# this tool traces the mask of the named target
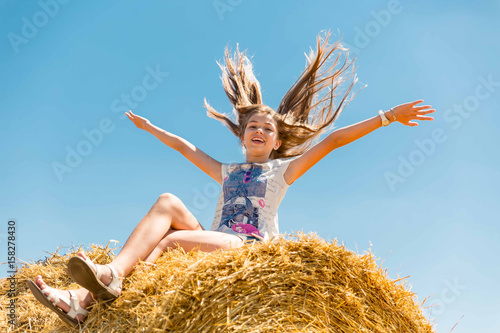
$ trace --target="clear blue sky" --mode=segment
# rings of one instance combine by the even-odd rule
[[[357,1],[348,3],[327,1],[291,1],[276,3],[265,1],[64,1],[9,1],[0,1],[0,133],[1,151],[0,174],[0,261],[6,261],[7,221],[15,218],[17,229],[17,256],[24,261],[37,260],[61,246],[103,244],[114,238],[122,243],[162,192],[170,192],[181,198],[208,230],[211,225],[218,195],[216,183],[186,159],[122,117],[128,94],[133,111],[168,131],[185,138],[221,162],[244,161],[235,137],[221,124],[205,115],[204,96],[216,109],[228,113],[232,110],[221,86],[216,60],[221,59],[225,45],[249,50],[263,90],[264,102],[275,108],[305,67],[305,55],[321,30],[333,31],[332,40],[342,37],[357,56],[357,72],[360,84],[368,85],[343,112],[335,127],[339,128],[370,118],[380,110],[419,99],[436,109],[435,120],[413,128],[394,123],[331,153],[291,186],[279,209],[281,232],[314,231],[327,240],[336,239],[361,253],[370,247],[393,278],[410,275],[408,282],[421,301],[428,296],[428,304],[437,304],[431,315],[439,331],[446,332],[464,315],[454,332],[500,332],[499,247],[500,186],[498,145],[500,138],[497,121],[500,91],[499,1]],[[1,277],[6,275],[6,266],[1,266]],[[67,167],[54,172],[54,165]]]

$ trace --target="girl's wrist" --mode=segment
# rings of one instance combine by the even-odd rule
[[[143,129],[146,131],[151,133],[151,131],[153,128],[154,127],[151,122],[147,121],[149,122],[146,122]]]
[[[394,121],[397,121],[397,119],[394,111],[392,107],[390,110],[393,115]]]
[[[391,123],[396,121],[396,119],[395,115],[392,110],[389,110],[384,112],[385,116],[389,119]]]

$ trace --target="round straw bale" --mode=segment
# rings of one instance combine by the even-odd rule
[[[181,249],[172,249],[163,253],[154,264],[140,263],[124,281],[123,294],[115,301],[110,303],[98,302],[92,306],[87,320],[77,329],[71,329],[35,300],[24,282],[40,274],[50,286],[58,288],[79,288],[69,278],[66,272],[67,260],[78,251],[63,256],[56,253],[44,261],[26,265],[17,272],[17,309],[18,321],[16,326],[9,326],[2,315],[1,327],[10,327],[10,332],[67,332],[80,330],[86,332],[434,332],[434,328],[424,316],[414,294],[405,285],[405,279],[391,280],[386,271],[378,266],[371,252],[359,255],[334,242],[330,243],[313,234],[296,233],[288,237],[280,237],[270,242],[253,243],[237,249],[221,250],[209,253],[198,251],[185,252]],[[98,264],[110,263],[114,256],[109,248],[93,245],[86,254]],[[4,279],[1,284],[2,310],[5,314],[9,283]]]

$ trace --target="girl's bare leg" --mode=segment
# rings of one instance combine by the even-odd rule
[[[172,194],[168,193],[163,193],[150,210],[138,224],[132,232],[120,252],[111,264],[117,271],[119,277],[125,277],[130,273],[139,260],[153,262],[161,252],[157,247],[170,230],[196,230],[200,231],[205,230],[190,211],[185,206],[179,198]],[[111,273],[109,268],[105,266],[101,266],[101,281],[106,285],[111,282]],[[84,253],[79,253],[78,256],[85,257]],[[162,244],[161,249],[166,249]]]
[[[146,215],[139,223],[130,235],[123,248],[111,264],[117,271],[120,277],[127,276],[140,259],[147,262],[154,262],[159,255],[169,247],[175,248],[179,245],[186,251],[197,249],[208,252],[221,248],[241,247],[243,243],[239,237],[219,232],[204,230],[192,213],[187,209],[180,199],[170,193],[162,194]],[[92,295],[84,287],[75,291],[82,307],[86,308],[94,302]],[[111,282],[111,273],[108,267],[97,265],[102,272],[101,281],[107,285]],[[36,284],[43,290],[46,286],[41,277],[37,276],[35,280]],[[61,301],[58,306],[67,311],[65,304]],[[69,295],[69,291],[59,290],[60,294]],[[84,253],[77,253],[81,257],[85,258]]]
[[[182,248],[187,252],[193,250],[198,250],[206,252],[211,252],[221,248],[225,249],[242,247],[245,243],[237,236],[216,231],[196,230],[170,230],[164,238],[160,242],[156,248],[143,260],[149,262],[154,262],[159,255],[168,248],[176,248],[180,246]]]
[[[139,260],[146,260],[151,254],[170,230],[204,230],[192,213],[188,210],[179,198],[169,193],[166,193],[161,195],[157,201],[143,219],[139,223],[130,235],[123,248],[111,264],[117,271],[119,275],[123,277],[127,276]]]
[[[157,201],[146,215],[139,223],[130,235],[123,248],[111,264],[117,271],[120,277],[127,276],[139,260],[152,263],[156,260],[159,255],[168,248],[182,247],[186,251],[197,249],[202,251],[209,252],[222,248],[234,248],[242,246],[243,242],[239,237],[229,234],[213,231],[206,231],[178,197],[167,193],[161,195]],[[102,273],[101,280],[107,286],[111,281],[111,273],[109,267],[98,265]],[[81,257],[85,258],[84,253],[77,253]]]

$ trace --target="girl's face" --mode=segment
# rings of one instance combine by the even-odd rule
[[[277,126],[275,121],[271,115],[265,114],[255,114],[249,119],[243,137],[243,143],[246,148],[247,158],[255,159],[259,160],[263,159],[267,160],[273,150],[279,148],[281,141],[277,139],[278,135]]]

